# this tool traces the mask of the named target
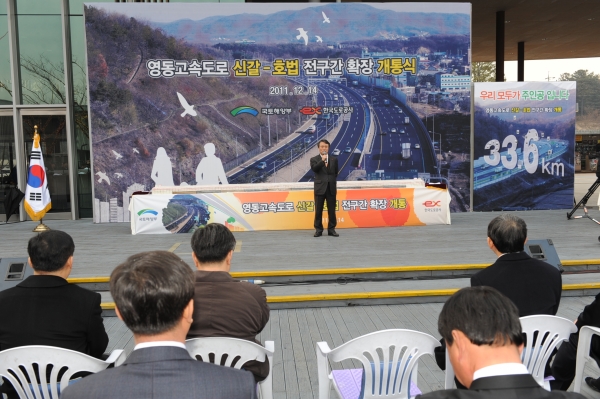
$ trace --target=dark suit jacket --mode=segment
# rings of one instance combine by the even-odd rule
[[[481,378],[473,381],[469,390],[461,390],[457,389],[436,391],[423,395],[417,396],[417,398],[424,399],[440,399],[444,398],[469,399],[477,399],[481,398],[490,399],[516,399],[521,398],[525,399],[560,398],[585,399],[585,397],[579,393],[559,391],[547,391],[536,382],[531,375],[527,374],[521,375],[511,375],[488,377]]]
[[[600,294],[598,294],[593,302],[589,305],[587,305],[577,319],[577,323],[576,324],[579,329],[584,326],[600,327]]]
[[[520,317],[541,314],[555,315],[558,309],[561,297],[562,285],[561,274],[556,268],[545,262],[532,258],[524,252],[505,254],[498,258],[494,264],[478,272],[471,277],[471,286],[489,286],[496,289],[513,301],[518,308]]]
[[[579,336],[579,330],[584,326],[600,327],[600,294],[598,294],[593,302],[585,307],[582,313],[578,316],[576,325],[578,329],[578,332],[571,334],[570,339],[577,348]],[[600,364],[600,337],[593,335],[592,340],[590,355]]]
[[[181,348],[164,346],[134,350],[120,367],[110,369],[88,376],[66,388],[61,395],[61,399],[105,399],[156,398],[199,399],[219,399],[256,398],[256,388],[252,373],[197,361],[191,357],[187,351]]]
[[[109,344],[101,315],[100,294],[68,283],[65,279],[55,276],[30,276],[15,287],[0,292],[0,350],[29,345],[43,345],[54,346],[77,351],[100,358]]]
[[[258,343],[256,337],[263,329],[269,320],[270,310],[266,300],[266,292],[257,285],[234,280],[228,272],[217,272],[195,271],[195,289],[193,322],[186,338],[213,337],[228,337],[242,339]],[[269,370],[268,361],[262,362],[251,361],[244,364],[244,368],[252,372],[256,377],[257,381],[262,381],[268,376]]]
[[[310,159],[310,166],[315,175],[314,186],[314,193],[317,195],[325,195],[328,183],[330,188],[330,193],[335,195],[337,192],[337,184],[336,186],[338,171],[338,158],[329,154],[329,159],[328,166],[325,168],[325,164],[320,155],[318,155]]]

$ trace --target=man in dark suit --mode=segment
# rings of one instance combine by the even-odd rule
[[[185,337],[192,323],[194,286],[192,269],[175,254],[165,251],[155,251],[133,255],[111,273],[110,285],[111,293],[116,305],[116,313],[133,333],[136,346],[125,362],[121,366],[90,375],[66,388],[61,395],[61,399],[142,398],[215,399],[244,398],[256,399],[255,382],[250,372],[220,366],[193,359],[185,348]]]
[[[325,201],[327,202],[328,212],[328,236],[340,237],[335,230],[337,224],[337,220],[335,212],[337,188],[338,162],[337,157],[328,155],[330,144],[327,140],[323,139],[318,142],[319,155],[310,159],[310,166],[315,175],[314,186],[315,215],[314,226],[316,230],[313,237],[321,237],[323,230],[322,215]]]
[[[579,330],[584,326],[600,327],[600,294],[598,294],[593,302],[585,307],[583,311],[575,321],[578,332],[571,334],[568,341],[562,343],[554,359],[552,366],[552,376],[556,379],[550,382],[552,390],[567,390],[570,386],[575,376],[576,368],[576,358],[579,339]],[[600,367],[600,337],[593,336],[590,350],[590,354]],[[586,377],[585,382],[595,391],[600,392],[600,379],[595,379],[591,377]]]
[[[88,290],[68,283],[67,279],[73,267],[73,257],[75,246],[72,238],[66,233],[55,229],[32,237],[28,244],[29,264],[34,270],[34,275],[29,277],[14,287],[0,292],[0,351],[20,346],[35,345],[54,346],[81,352],[97,358],[101,358],[108,344],[108,338],[103,324],[100,294]],[[17,397],[11,385],[4,383],[0,389],[0,393],[5,392],[11,397]]]
[[[541,314],[555,315],[558,309],[561,297],[562,285],[561,274],[556,268],[545,262],[530,257],[524,250],[524,246],[527,239],[527,227],[524,220],[511,214],[503,214],[496,217],[489,223],[487,233],[487,242],[489,247],[498,257],[494,264],[478,272],[471,277],[471,286],[488,286],[496,289],[513,301],[519,312],[519,317]],[[443,347],[436,349],[436,360],[439,367],[443,370],[445,369],[445,352]],[[546,374],[550,375],[550,370],[547,365]],[[457,387],[462,388],[458,381]]]
[[[518,311],[513,302],[493,288],[483,286],[463,288],[453,295],[444,305],[438,320],[438,330],[447,345],[449,357],[457,378],[469,390],[443,390],[433,392],[417,397],[423,399],[454,398],[511,398],[515,399],[562,398],[585,398],[578,393],[556,392],[549,392],[539,385],[521,362],[520,356],[524,344]]]
[[[192,237],[191,244],[193,252],[192,257],[197,269],[195,273],[194,320],[186,338],[211,337],[228,337],[242,339],[261,344],[256,337],[264,328],[268,322],[270,314],[265,291],[259,286],[246,282],[241,282],[232,278],[230,274],[231,262],[236,243],[235,237],[229,229],[222,224],[212,223],[201,229],[196,230]],[[269,374],[269,361],[250,361],[244,364],[242,368],[251,372],[257,382],[264,380]]]
[[[495,288],[510,299],[518,308],[520,317],[541,314],[555,315],[558,309],[561,297],[562,286],[561,275],[558,269],[543,261],[531,258],[524,250],[524,246],[527,239],[527,227],[524,220],[511,214],[502,214],[491,221],[488,226],[487,239],[488,245],[498,258],[494,264],[478,272],[471,277],[471,286],[489,286]]]

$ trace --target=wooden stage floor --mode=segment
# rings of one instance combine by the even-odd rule
[[[315,239],[310,230],[245,232],[235,233],[238,243],[232,264],[232,271],[253,271],[363,267],[493,263],[494,255],[486,245],[487,223],[499,213],[464,213],[452,214],[452,225],[338,230],[340,238],[324,236]],[[142,251],[157,250],[171,250],[191,264],[190,234],[160,235],[131,235],[129,223],[93,224],[90,219],[76,221],[52,220],[45,223],[52,229],[64,230],[73,236],[76,245],[74,266],[71,277],[109,276],[114,267],[131,255]],[[514,212],[527,222],[529,239],[551,238],[561,260],[579,260],[600,258],[600,226],[587,219],[566,220],[566,210]],[[27,257],[27,242],[33,234],[34,221],[0,225],[0,258]],[[600,212],[596,209],[589,211],[593,217],[600,218]]]

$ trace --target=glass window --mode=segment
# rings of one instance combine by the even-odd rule
[[[61,15],[61,0],[16,0],[16,13],[19,14],[52,15],[50,14]]]
[[[9,47],[8,24],[8,19],[6,15],[0,15],[0,105],[12,105],[12,86],[11,77],[10,58]],[[4,4],[4,10],[0,9],[0,13],[3,11],[6,12],[6,2],[0,2]]]
[[[4,206],[4,201],[7,195],[10,195],[10,190],[15,187],[17,187],[17,166],[14,139],[13,115],[3,114],[0,117],[0,214],[5,214],[6,210]],[[16,211],[17,219],[19,214],[18,207]]]
[[[20,57],[22,100],[22,104],[65,104],[64,71],[63,56],[62,25],[60,16],[36,15],[18,15],[18,37],[20,49]]]
[[[220,1],[212,0],[170,0],[170,3],[205,3],[209,2],[212,3],[216,2],[225,3],[243,3],[246,1],[244,0],[218,0]]]
[[[66,131],[66,119],[64,115],[25,115],[22,117],[26,156],[27,168],[29,168],[29,164],[33,142],[34,126],[37,125],[41,140],[42,153],[46,170],[47,182],[50,193],[52,204],[52,208],[48,213],[70,212],[71,208],[68,155],[68,149]]]
[[[90,142],[88,122],[88,112],[87,107],[76,107],[74,114],[74,127],[77,150],[77,184],[79,208],[79,218],[93,218],[93,212],[92,187],[90,164]]]
[[[1,1],[0,4],[0,15],[6,15],[7,13],[7,6],[6,1]]]
[[[99,3],[113,3],[116,1],[114,0],[69,0],[69,14],[72,15],[83,15],[83,4],[86,3],[92,3],[90,2]]]
[[[75,109],[76,113],[78,111],[80,106],[85,106],[87,103],[87,86],[86,47],[84,29],[84,20],[83,16],[70,16],[71,42],[72,60],[73,82],[73,89]]]

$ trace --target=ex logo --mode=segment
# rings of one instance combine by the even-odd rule
[[[428,200],[423,203],[424,206],[428,208],[434,207],[438,207],[442,206],[440,204],[441,201],[440,200],[436,201],[432,201]]]

